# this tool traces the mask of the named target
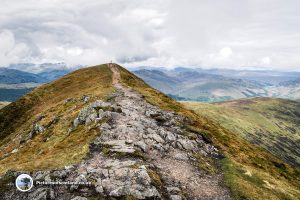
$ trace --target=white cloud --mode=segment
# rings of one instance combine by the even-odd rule
[[[69,65],[92,65],[113,60],[127,66],[147,65],[172,67],[182,65],[188,66],[237,68],[244,67],[270,67],[283,70],[299,70],[300,57],[298,55],[300,51],[300,2],[296,0],[281,1],[277,0],[248,0],[241,2],[233,0],[216,1],[180,0],[176,1],[168,0],[133,0],[129,1],[121,0],[42,0],[38,1],[30,0],[2,0],[0,10],[0,65],[6,65],[19,62],[65,62]]]
[[[231,56],[232,52],[231,48],[229,47],[225,47],[220,50],[220,55],[225,58],[227,58]]]
[[[270,57],[265,57],[263,58],[262,59],[262,63],[263,65],[267,65],[267,66],[271,64],[271,60]]]
[[[30,53],[30,49],[23,43],[16,43],[15,38],[12,32],[8,31],[9,30],[5,30],[1,32],[0,33],[0,66],[4,66],[14,62],[19,62],[20,60],[20,58],[26,58]]]

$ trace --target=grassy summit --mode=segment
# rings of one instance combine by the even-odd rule
[[[81,98],[84,95],[90,96],[91,100],[107,98],[112,91],[114,90],[111,83],[111,72],[106,65],[102,65],[93,67],[82,69],[67,75],[60,79],[44,85],[37,88],[17,101],[12,103],[0,110],[0,175],[10,169],[19,170],[38,170],[56,168],[80,161],[81,159],[85,157],[88,151],[88,143],[97,135],[96,131],[90,130],[85,130],[83,127],[72,134],[67,134],[72,121],[85,104]],[[33,125],[37,120],[39,125],[48,127],[44,133],[37,135],[27,142],[22,143],[22,138],[27,137]],[[15,148],[17,152],[12,153]]]

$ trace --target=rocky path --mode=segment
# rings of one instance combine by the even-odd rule
[[[142,166],[152,167],[156,174],[160,177],[163,187],[165,188],[166,196],[172,199],[180,199],[184,198],[191,199],[230,199],[228,191],[219,185],[220,178],[218,175],[214,176],[206,175],[194,166],[193,152],[202,152],[206,155],[211,154],[217,154],[216,148],[204,142],[201,137],[191,140],[186,136],[184,136],[181,126],[185,119],[173,113],[163,111],[158,108],[147,103],[141,96],[131,89],[123,87],[120,83],[120,75],[118,69],[112,64],[109,65],[113,73],[113,83],[118,92],[115,101],[122,110],[122,115],[115,116],[111,127],[106,127],[102,129],[103,133],[99,139],[104,144],[114,145],[111,151],[117,152],[130,153],[134,151],[140,151],[145,157],[146,162],[138,162]],[[154,187],[151,196],[157,195]],[[134,158],[131,162],[136,162]]]
[[[82,185],[42,187],[35,187],[26,198],[41,199],[46,195],[51,199],[62,199],[85,200],[89,197],[96,197],[100,195],[104,199],[111,197],[118,198],[130,197],[138,199],[170,199],[174,200],[187,199],[231,199],[229,192],[226,188],[222,187],[220,175],[216,173],[210,174],[198,167],[200,162],[197,156],[214,157],[218,156],[218,151],[210,144],[205,143],[201,136],[189,132],[183,128],[187,119],[172,112],[166,112],[146,102],[141,95],[131,89],[124,86],[120,83],[120,74],[117,67],[113,64],[108,64],[113,74],[113,84],[117,91],[112,102],[104,102],[99,100],[91,103],[81,111],[74,121],[72,129],[76,129],[81,124],[89,128],[97,128],[102,133],[90,146],[90,158],[77,165],[67,166],[62,170],[47,172],[37,172],[33,174],[35,180],[53,180],[83,182],[92,182],[92,185]],[[22,199],[19,195],[10,194],[12,196]],[[9,195],[4,197],[8,199]]]

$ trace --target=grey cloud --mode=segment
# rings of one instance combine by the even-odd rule
[[[92,65],[113,60],[129,66],[145,65],[174,67],[179,65],[209,67],[223,67],[232,68],[253,66],[286,70],[299,70],[300,58],[298,54],[300,50],[300,2],[296,0],[248,0],[244,1],[228,0],[221,1],[217,0],[173,0],[151,0],[57,0],[53,1],[45,0],[38,1],[30,0],[17,1],[11,0],[3,0],[0,10],[0,34],[0,51],[0,66],[21,62],[65,62],[68,66],[79,65]],[[13,38],[11,44],[6,44]],[[7,49],[5,45],[12,45]],[[10,39],[4,34],[9,34]]]
[[[123,57],[117,58],[117,62],[122,63],[127,63],[138,62],[145,61],[150,58],[152,57],[150,56],[143,55],[145,56],[141,55],[138,55],[140,56],[125,57]]]

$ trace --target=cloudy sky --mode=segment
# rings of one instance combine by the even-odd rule
[[[68,66],[81,65],[94,65],[112,60],[126,66],[164,66],[168,67],[181,66],[195,66],[207,68],[214,67],[242,69],[256,67],[267,69],[292,70],[300,71],[300,0],[151,0],[21,0],[1,0],[0,15],[0,66],[6,66],[13,63],[31,62],[35,63],[50,62],[65,62]]]

